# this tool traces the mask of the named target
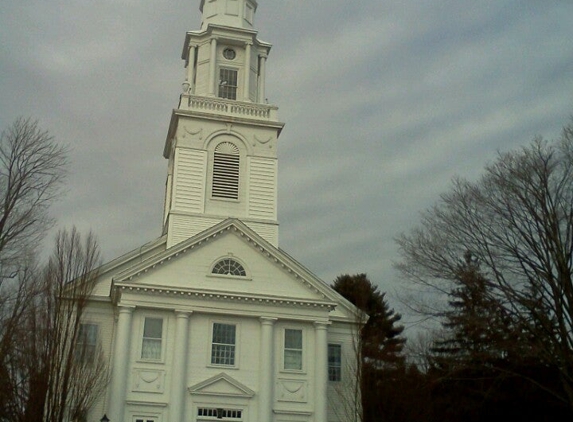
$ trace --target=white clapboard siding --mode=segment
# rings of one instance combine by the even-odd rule
[[[204,212],[204,204],[206,180],[207,152],[203,151],[177,148],[176,152],[175,195],[175,208],[181,211],[199,213]]]
[[[249,217],[254,218],[259,218],[276,220],[276,196],[277,174],[277,163],[275,159],[271,159],[256,157],[250,158],[249,203]]]

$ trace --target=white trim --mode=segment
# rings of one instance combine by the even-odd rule
[[[208,356],[207,359],[207,367],[216,368],[239,369],[240,349],[240,322],[228,320],[229,319],[211,319],[209,322],[210,331],[209,334],[209,346],[207,349]],[[212,363],[213,335],[214,324],[230,325],[235,327],[235,333],[234,356],[232,365]]]
[[[138,341],[139,345],[138,348],[138,352],[136,360],[137,362],[155,364],[165,364],[166,356],[166,348],[167,338],[168,322],[169,318],[161,313],[147,311],[139,315],[140,323],[139,321]],[[145,321],[147,318],[154,319],[162,319],[161,355],[160,359],[142,358],[143,346],[143,338],[145,326]]]
[[[306,358],[308,346],[306,330],[304,326],[297,325],[292,324],[281,326],[281,359],[279,372],[283,373],[296,374],[305,374],[307,371]],[[301,352],[301,369],[291,369],[285,368],[285,356],[286,346],[285,342],[286,338],[286,330],[296,330],[301,332],[302,349]]]

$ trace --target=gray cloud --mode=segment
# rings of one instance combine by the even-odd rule
[[[275,44],[268,61],[268,100],[280,107],[280,116],[287,124],[280,139],[279,210],[281,246],[328,282],[341,272],[365,272],[385,290],[392,292],[400,283],[390,264],[397,256],[394,236],[416,225],[421,210],[431,205],[456,173],[473,179],[496,153],[528,142],[537,134],[555,138],[573,111],[573,29],[570,23],[573,7],[570,2],[505,1],[487,2],[462,1],[296,0],[260,0],[256,19],[261,38]],[[0,127],[4,127],[20,114],[39,118],[42,125],[73,148],[69,194],[53,208],[62,226],[74,224],[95,231],[108,260],[160,235],[166,162],[161,156],[171,109],[176,105],[184,70],[180,56],[185,31],[199,28],[198,0],[73,2],[29,0],[5,0],[0,18],[0,111]]]

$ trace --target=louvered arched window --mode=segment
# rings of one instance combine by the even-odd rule
[[[215,147],[214,154],[213,174],[212,185],[212,197],[216,198],[233,199],[238,199],[239,195],[239,179],[240,161],[239,150],[237,146],[230,142],[222,142]]]
[[[227,275],[244,277],[246,276],[246,272],[244,268],[240,263],[233,259],[229,258],[224,258],[217,262],[213,267],[212,274]]]

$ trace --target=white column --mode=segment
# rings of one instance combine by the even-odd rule
[[[245,61],[244,78],[243,97],[244,101],[250,101],[250,83],[251,61],[251,49],[252,43],[246,43],[245,54]]]
[[[272,419],[272,410],[274,397],[273,393],[274,377],[274,355],[273,346],[274,342],[273,327],[276,318],[260,317],[261,327],[260,363],[259,409],[259,415],[258,420],[262,422],[270,422]]]
[[[260,103],[264,103],[265,101],[265,80],[266,64],[267,54],[263,54],[259,56],[260,64],[259,70],[258,93],[258,102]]]
[[[190,312],[186,312],[176,311],[176,330],[174,342],[173,369],[171,391],[171,403],[170,418],[172,422],[184,422],[184,417],[186,384],[188,343],[188,331]]]
[[[107,414],[111,421],[122,421],[124,416],[124,412],[127,384],[130,346],[130,339],[132,320],[132,315],[135,307],[120,306],[117,327],[113,357],[113,362],[111,374],[110,393],[109,408]]]
[[[186,81],[189,85],[188,94],[192,94],[194,91],[194,77],[195,71],[194,62],[196,47],[195,45],[189,45],[188,56],[188,62],[187,66]]]
[[[316,364],[315,369],[315,415],[314,422],[327,422],[327,375],[328,354],[327,335],[327,323],[321,322],[315,322],[315,352],[316,356],[315,360]]]
[[[216,82],[218,78],[217,71],[216,59],[217,45],[217,41],[216,37],[211,39],[210,64],[210,74],[209,91],[209,95],[214,96],[216,95]]]

